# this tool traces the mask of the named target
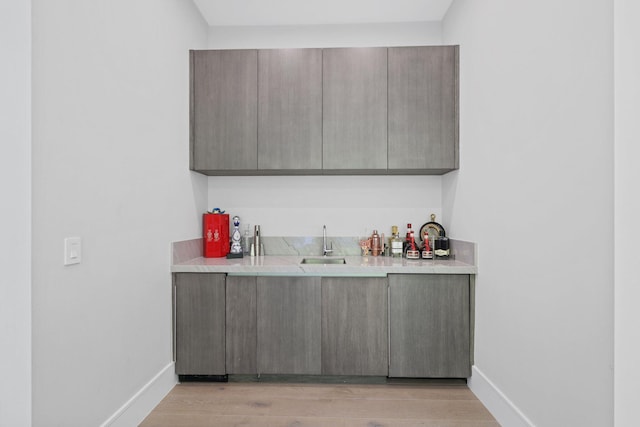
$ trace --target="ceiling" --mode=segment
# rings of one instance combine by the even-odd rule
[[[276,25],[310,25],[333,24],[379,23],[427,21],[441,21],[453,0],[193,0],[210,26]]]

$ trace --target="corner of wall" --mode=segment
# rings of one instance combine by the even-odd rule
[[[491,413],[501,425],[512,427],[534,427],[534,425],[514,403],[479,369],[475,366],[472,367],[472,376],[468,381],[468,385],[471,390]]]
[[[171,362],[159,372],[146,384],[137,392],[108,419],[100,427],[127,427],[135,425],[139,425],[154,408],[171,390],[176,385],[178,381],[174,368],[175,363]]]

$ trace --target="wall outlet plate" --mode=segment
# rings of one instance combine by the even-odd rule
[[[64,266],[68,265],[79,264],[82,259],[82,242],[80,237],[70,237],[64,239]]]

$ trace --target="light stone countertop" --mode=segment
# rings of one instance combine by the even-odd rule
[[[346,259],[346,264],[301,264],[302,259],[306,256],[288,256],[266,255],[265,256],[230,259],[224,258],[210,258],[198,257],[185,261],[174,263],[171,268],[172,273],[226,273],[230,275],[247,276],[316,276],[361,277],[384,277],[389,274],[477,274],[477,266],[456,260],[409,260],[401,258],[365,256],[328,257],[332,258],[342,258]],[[323,258],[318,256],[307,256],[309,258]]]

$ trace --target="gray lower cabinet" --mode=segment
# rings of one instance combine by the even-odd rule
[[[174,276],[175,308],[175,339],[176,373],[180,375],[226,375],[225,360],[225,274],[195,273],[181,273]]]
[[[227,172],[256,171],[257,165],[257,50],[205,50],[191,52],[191,133],[190,137],[191,151],[190,168],[208,174],[221,174]]]
[[[468,378],[471,373],[472,310],[472,282],[469,275],[427,274],[391,274],[387,278],[331,277],[228,276],[214,273],[175,273],[174,280],[176,374],[183,375],[269,374],[330,375],[350,375],[428,378]]]
[[[322,282],[322,375],[357,375],[388,376],[388,355],[387,278],[335,278],[323,277]]]
[[[390,170],[430,170],[439,173],[458,168],[458,46],[426,46],[424,47],[394,47],[388,49],[389,78],[388,83],[388,131],[388,166]]]
[[[247,277],[227,276],[226,283],[226,369],[228,374],[257,374],[257,363],[256,359],[257,349],[257,300],[256,277]]]
[[[470,280],[468,275],[416,275],[394,274],[389,276],[390,362],[389,377],[468,378],[471,374],[470,341]]]
[[[322,169],[322,49],[266,49],[258,51],[258,85],[259,89],[258,106],[258,169],[262,171],[306,171]]]
[[[259,374],[303,374],[312,375],[321,373],[321,277],[257,277],[257,369]]]
[[[323,168],[325,172],[336,171],[386,171],[387,167],[387,48],[334,48],[323,50]]]

